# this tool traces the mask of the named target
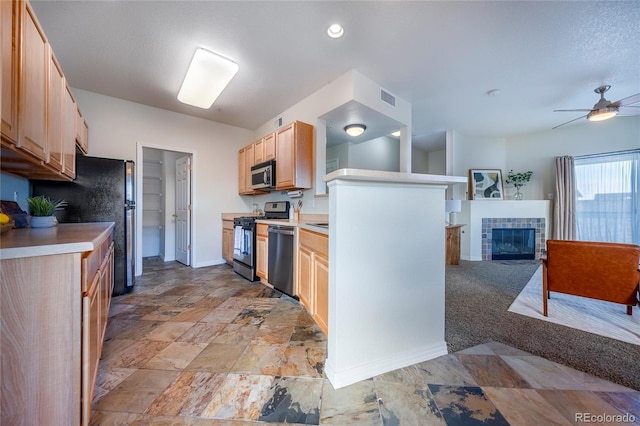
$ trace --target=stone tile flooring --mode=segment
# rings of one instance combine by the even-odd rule
[[[143,276],[138,278],[133,293],[113,299],[95,392],[91,425],[152,425],[234,425],[284,423],[353,425],[570,425],[601,416],[610,422],[640,424],[640,393],[588,375],[496,342],[491,342],[378,376],[335,391],[323,374],[327,339],[299,303],[258,283],[251,283],[238,276],[226,265],[194,269],[173,262],[163,263],[156,259],[145,259]]]

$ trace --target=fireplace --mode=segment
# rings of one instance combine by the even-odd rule
[[[545,229],[545,218],[485,218],[482,218],[481,250],[482,254],[482,260],[515,259],[539,259],[546,240]],[[526,257],[517,257],[509,256],[511,253],[498,253],[497,255],[502,257],[494,257],[494,252],[498,246],[501,252],[514,250],[510,245],[516,246],[518,244],[523,245],[528,247],[520,247],[523,251],[527,251]],[[508,233],[510,230],[517,231],[513,234]],[[529,249],[534,254],[528,253]]]
[[[535,251],[536,247],[535,240],[535,228],[493,228],[491,241],[492,245],[491,256],[492,261],[493,260],[535,259]]]

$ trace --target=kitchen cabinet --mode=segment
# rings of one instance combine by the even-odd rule
[[[256,227],[256,274],[260,277],[262,282],[268,282],[268,225],[259,223]]]
[[[298,289],[297,294],[303,304],[307,309],[315,321],[326,335],[328,332],[328,272],[329,268],[328,255],[328,236],[324,234],[318,233],[304,229],[300,229],[299,234],[298,263]]]
[[[270,160],[275,159],[276,155],[275,142],[276,133],[274,132],[269,135],[265,136],[262,141],[263,143],[264,158],[263,161],[267,161]]]
[[[223,244],[222,250],[223,254],[223,258],[225,259],[226,263],[232,266],[233,264],[234,235],[234,226],[232,220],[223,220],[222,238]]]
[[[302,122],[296,121],[281,128],[276,131],[275,145],[276,149],[276,189],[280,190],[299,189],[308,189],[312,187],[313,167],[313,126]]]
[[[47,126],[47,136],[49,151],[49,155],[47,163],[55,170],[62,171],[63,163],[63,139],[64,135],[63,128],[65,84],[64,75],[52,51],[49,48],[50,54],[48,85],[47,108],[48,113]]]
[[[21,151],[28,154],[37,160],[48,161],[48,154],[46,121],[47,117],[47,96],[49,53],[49,46],[46,38],[29,3],[20,3],[23,7],[21,11],[21,36],[19,92],[18,139],[16,145]]]
[[[88,424],[98,362],[102,347],[113,285],[113,223],[75,223],[57,225],[53,231],[27,228],[15,229],[3,235],[0,245],[0,319],[2,355],[0,375],[2,382],[0,424],[67,425]]]
[[[241,195],[253,195],[265,193],[262,191],[252,189],[251,168],[255,163],[255,144],[253,143],[239,150],[238,157],[238,193]]]
[[[2,64],[1,81],[2,79],[1,120],[1,129],[2,139],[13,144],[17,142],[18,110],[18,87],[19,65],[19,20],[20,16],[19,12],[18,3],[10,1],[0,1],[0,43]]]
[[[264,138],[260,139],[253,143],[254,154],[254,165],[257,164],[264,162]]]
[[[67,145],[66,132],[67,121],[69,113],[64,102],[66,82],[62,71],[29,3],[21,0],[1,1],[2,21],[2,152],[0,163],[2,171],[30,179],[71,180],[75,177],[75,141],[72,149]],[[75,116],[77,112],[73,110],[73,124],[75,137]]]
[[[70,89],[66,84],[64,95],[64,108],[63,139],[62,174],[74,180],[76,168],[75,161],[76,152],[75,133],[76,103]]]
[[[84,118],[79,109],[77,109],[76,114],[75,122],[76,128],[75,140],[78,147],[83,154],[88,154],[88,127],[86,122]]]

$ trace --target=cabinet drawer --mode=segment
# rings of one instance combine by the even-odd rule
[[[261,236],[269,238],[268,237],[268,225],[266,224],[259,224],[261,223],[257,224],[257,228],[256,232],[257,236]]]
[[[299,235],[299,245],[307,247],[311,251],[315,252],[323,256],[328,258],[328,238],[326,235],[306,230],[307,229],[301,229]]]
[[[229,220],[223,220],[223,229],[228,229],[233,230],[234,228],[233,221]]]
[[[112,238],[106,238],[95,250],[85,253],[82,260],[81,291],[84,294],[89,292],[92,279],[100,267],[105,257],[109,255],[112,242]]]

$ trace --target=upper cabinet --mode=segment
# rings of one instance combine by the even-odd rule
[[[270,160],[276,160],[276,175],[275,190],[308,189],[312,187],[313,167],[313,126],[304,122],[295,121],[241,149],[238,156],[239,172],[239,195],[254,195],[266,192],[253,190],[251,186],[251,166]]]
[[[62,70],[28,1],[15,0],[11,1],[0,1],[1,21],[2,95],[2,116],[1,137],[2,153],[0,163],[1,171],[32,179],[72,180],[75,176],[76,140],[83,154],[88,152],[88,133],[86,123],[77,109],[76,101],[69,102],[70,91]]]
[[[313,126],[302,122],[296,121],[281,128],[276,131],[276,189],[280,190],[299,189],[308,189],[312,187],[313,165]]]
[[[15,144],[17,140],[18,102],[19,48],[18,43],[19,21],[19,14],[17,10],[19,4],[9,1],[0,1],[0,37],[1,47],[2,73],[1,126],[2,137],[8,141]]]

